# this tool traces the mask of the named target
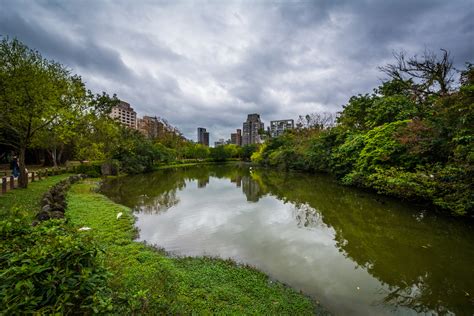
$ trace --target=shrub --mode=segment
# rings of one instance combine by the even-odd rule
[[[76,171],[77,173],[84,174],[90,177],[100,177],[101,175],[101,164],[97,163],[92,163],[94,164],[82,164],[77,166]]]
[[[214,148],[211,148],[210,152],[210,156],[213,160],[218,162],[227,160],[230,156],[228,151],[226,151],[225,146],[218,146]]]
[[[347,137],[345,142],[334,150],[331,157],[330,166],[331,171],[339,178],[341,178],[345,175],[352,171],[363,148],[365,139],[363,134],[352,134]]]
[[[112,310],[111,297],[106,281],[108,273],[96,257],[100,250],[87,235],[87,232],[78,232],[66,226],[63,221],[55,220],[43,222],[34,227],[22,225],[19,220],[0,222],[1,241],[0,246],[0,287],[1,307],[0,314],[22,314],[37,313],[41,314],[98,313]]]
[[[410,172],[400,168],[393,167],[386,169],[378,168],[375,173],[371,174],[367,179],[371,186],[379,192],[408,199],[415,199],[422,198],[426,200],[431,200],[436,193],[436,182],[433,175],[429,171],[419,170],[415,172]]]

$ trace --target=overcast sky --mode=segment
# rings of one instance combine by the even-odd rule
[[[392,52],[404,50],[409,54],[421,54],[427,48],[438,52],[441,47],[450,50],[456,65],[461,68],[466,61],[474,62],[474,1],[435,0],[361,1],[354,0],[300,1],[127,1],[76,0],[40,1],[0,0],[0,34],[18,38],[47,57],[62,63],[81,76],[89,88],[96,92],[105,91],[130,103],[140,115],[158,115],[177,127],[190,139],[196,140],[196,128],[202,126],[210,131],[212,141],[222,138],[227,139],[236,128],[240,128],[248,113],[260,113],[267,127],[270,120],[296,118],[301,114],[324,111],[337,112],[353,94],[371,92],[383,77],[376,67],[393,61]]]

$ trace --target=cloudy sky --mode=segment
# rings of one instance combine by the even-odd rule
[[[196,139],[196,128],[201,125],[211,131],[211,141],[230,137],[230,133],[241,126],[248,113],[259,113],[266,124],[271,120],[293,118],[312,112],[338,112],[351,95],[369,92],[384,78],[376,67],[393,61],[392,52],[403,50],[410,54],[421,54],[426,49],[437,51],[441,48],[450,50],[456,65],[461,68],[465,61],[474,62],[474,0],[420,0],[372,1],[368,0],[260,1],[144,1],[60,0],[54,1],[0,0],[0,35],[16,37],[45,56],[60,62],[82,76],[88,87],[96,92],[105,91],[129,102],[140,115],[155,115],[165,118],[191,139]]]

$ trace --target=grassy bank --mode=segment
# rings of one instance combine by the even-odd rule
[[[0,195],[0,220],[4,220],[12,218],[25,218],[25,220],[32,219],[40,209],[40,201],[44,193],[55,184],[63,179],[67,178],[69,174],[61,174],[63,175],[51,176],[43,180],[30,183],[29,184],[27,189],[16,189],[8,192],[4,195]]]
[[[133,224],[134,220],[131,210],[113,202],[102,195],[91,191],[97,184],[90,180],[73,186],[68,195],[68,205],[67,217],[72,225],[79,227],[86,226],[92,229],[83,232],[99,242],[105,251],[103,257],[106,266],[113,274],[108,281],[113,293],[114,310],[119,313],[144,313],[148,314],[167,313],[179,314],[198,313],[295,314],[312,314],[320,312],[311,300],[289,288],[271,280],[262,273],[248,267],[238,267],[233,261],[205,258],[173,258],[149,246],[133,241],[136,234]],[[118,212],[124,214],[117,219]]]

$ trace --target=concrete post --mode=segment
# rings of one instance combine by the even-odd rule
[[[5,194],[7,190],[7,177],[5,176],[3,177],[2,178],[2,194]]]

